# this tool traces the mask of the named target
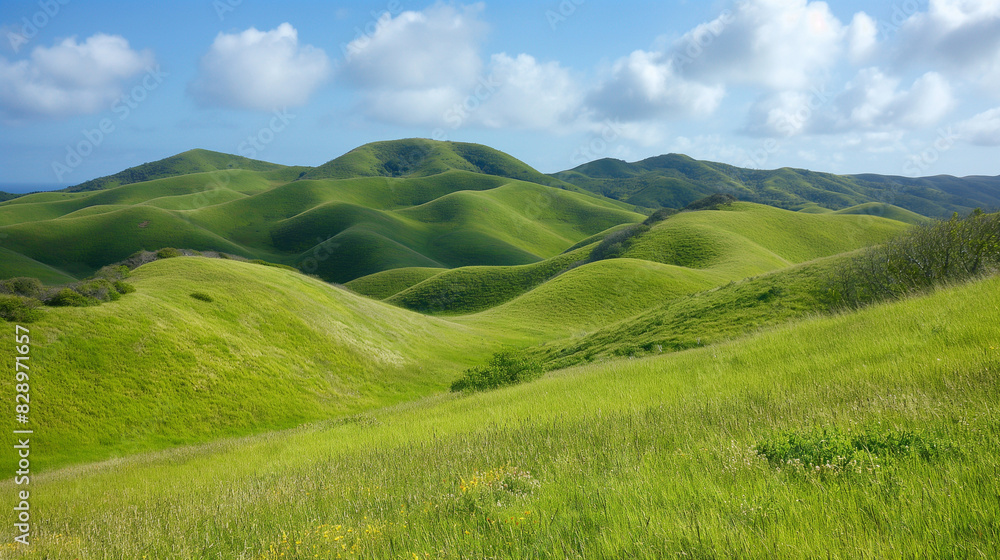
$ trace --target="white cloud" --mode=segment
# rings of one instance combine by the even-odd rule
[[[847,37],[848,51],[851,61],[857,63],[863,62],[872,56],[877,46],[877,37],[878,31],[876,23],[870,16],[863,12],[858,12],[854,16],[847,32]]]
[[[123,85],[128,79],[146,70],[154,64],[154,58],[150,50],[136,51],[130,48],[128,41],[121,36],[98,33],[79,44],[74,36],[49,47],[36,46],[28,59],[12,61],[0,56],[0,110],[10,117],[62,117],[94,113],[109,109],[112,103],[122,95]]]
[[[830,11],[827,3],[802,0],[757,0],[740,3],[732,12],[725,12],[713,21],[696,27],[673,45],[671,54],[683,61],[683,70],[686,77],[708,83],[761,85],[774,90],[803,90],[839,59],[846,31],[844,26]],[[859,23],[858,34],[863,32]]]
[[[539,63],[531,55],[521,54],[514,57],[501,53],[492,56],[489,75],[482,83],[475,101],[482,101],[482,108],[473,113],[473,118],[485,126],[496,128],[511,127],[553,130],[570,125],[579,114],[583,100],[581,89],[567,70],[555,62]]]
[[[955,103],[949,83],[938,73],[928,72],[916,80],[908,91],[899,91],[899,80],[887,76],[875,67],[861,70],[837,100],[838,120],[836,127],[842,129],[905,128],[914,129],[932,125],[939,121],[953,109]]]
[[[960,123],[956,127],[960,136],[966,141],[973,144],[983,146],[1000,146],[1000,106],[978,114],[971,118]]]
[[[487,27],[478,18],[484,8],[482,4],[457,8],[439,3],[421,12],[405,11],[394,18],[386,12],[378,22],[374,34],[351,41],[346,48],[345,75],[358,85],[371,88],[428,89],[445,86],[462,87],[472,84],[480,74],[483,66],[479,53],[479,42]]]
[[[761,97],[751,108],[746,131],[754,135],[789,137],[804,134],[825,134],[864,131],[891,131],[899,129],[917,129],[936,124],[956,106],[951,87],[944,77],[934,72],[928,72],[913,82],[908,90],[900,89],[900,79],[889,76],[874,67],[861,70],[837,96],[817,88],[808,92],[790,91],[772,93]]]
[[[904,23],[895,64],[900,67],[924,67],[931,65],[937,70],[950,76],[964,79],[980,84],[993,95],[1000,93],[1000,17],[1000,0],[931,0],[928,11],[915,14]]]
[[[614,63],[610,77],[597,87],[589,96],[589,101],[601,115],[633,121],[678,114],[708,115],[715,111],[725,94],[725,89],[719,85],[708,85],[684,79],[677,73],[676,60],[666,54],[638,50]]]
[[[364,97],[363,108],[368,115],[381,120],[397,124],[439,126],[445,124],[446,114],[462,104],[481,78],[483,63],[479,54],[479,44],[487,26],[478,18],[484,8],[482,4],[459,8],[439,3],[421,12],[406,11],[393,18],[388,12],[378,20],[374,33],[354,40],[345,48],[346,56],[342,72],[346,79],[360,88]]]
[[[331,67],[325,51],[309,45],[300,46],[296,29],[287,22],[272,30],[264,32],[252,28],[237,34],[219,33],[208,52],[202,57],[199,76],[189,87],[189,91],[204,105],[230,107],[270,111],[280,107],[304,105],[321,84],[329,77]]]

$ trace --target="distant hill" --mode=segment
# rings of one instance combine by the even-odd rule
[[[449,268],[480,265],[520,265],[538,262],[557,255],[582,240],[614,226],[643,220],[630,206],[548,177],[506,154],[484,146],[425,140],[403,140],[365,145],[318,168],[288,167],[197,149],[58,192],[36,193],[0,204],[0,232],[4,237],[4,265],[0,270],[6,277],[44,273],[47,278],[84,277],[104,265],[119,261],[137,251],[172,247],[223,252],[294,266],[329,281],[343,283],[369,274],[405,267]]]
[[[425,139],[413,138],[401,140],[377,142],[364,145],[307,172],[303,179],[342,179],[362,177],[427,177],[443,173],[450,170],[456,170],[508,178],[574,190],[580,189],[550,176],[541,173],[506,153],[483,145],[457,142],[442,142]]]
[[[835,211],[870,202],[887,203],[925,216],[945,217],[954,212],[966,213],[977,207],[1000,208],[1000,177],[973,177],[959,178],[948,176],[913,178],[869,174],[855,175],[837,175],[800,169],[752,170],[715,162],[701,161],[679,154],[667,154],[632,163],[607,158],[591,162],[552,176],[599,194],[631,204],[650,208],[665,207],[681,208],[693,201],[716,192],[732,194],[743,200],[796,210],[815,204]]]
[[[95,179],[67,188],[65,192],[77,192],[98,190],[163,178],[189,174],[230,169],[238,169],[254,171],[276,171],[288,167],[282,165],[201,149],[193,149],[165,159],[136,166],[112,175]]]

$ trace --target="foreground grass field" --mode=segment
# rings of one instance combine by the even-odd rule
[[[38,468],[103,459],[130,453],[287,427],[416,398],[446,388],[457,372],[483,358],[506,339],[421,315],[376,302],[306,276],[276,268],[219,259],[188,257],[161,260],[138,268],[129,279],[137,293],[97,307],[48,309],[41,320],[31,325],[34,362],[44,368],[32,396],[37,402],[31,418],[46,429],[36,439],[46,450],[32,463]],[[13,346],[0,348],[3,359],[13,363]]]
[[[1000,279],[993,278],[846,315],[808,319],[726,343],[653,358],[616,361],[554,372],[531,384],[467,396],[441,395],[324,424],[43,473],[32,478],[33,546],[3,549],[0,558],[202,559],[357,558],[832,558],[997,557],[1000,553],[1000,392]],[[808,463],[832,441],[861,443],[824,463]],[[0,485],[0,503],[10,511],[15,487],[7,480]]]

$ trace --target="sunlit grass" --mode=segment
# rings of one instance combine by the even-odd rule
[[[1000,281],[996,278],[850,314],[809,319],[736,341],[658,357],[610,362],[555,372],[529,384],[465,396],[441,395],[332,423],[44,473],[32,480],[36,532],[33,547],[0,551],[3,558],[375,558],[581,558],[748,557],[775,558],[996,557],[1000,550],[998,374],[1000,367]],[[941,446],[940,454],[899,453],[845,476],[776,464],[758,452],[759,445],[796,432],[809,440],[825,430],[862,441],[883,434],[917,433]],[[0,497],[9,508],[14,486],[0,485]]]

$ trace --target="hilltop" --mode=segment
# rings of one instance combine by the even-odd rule
[[[604,158],[552,176],[543,174],[511,156],[483,145],[416,139],[368,143],[317,167],[286,166],[205,150],[193,150],[60,191],[30,194],[0,203],[0,234],[5,242],[0,257],[0,276],[28,275],[56,284],[82,278],[135,252],[170,247],[226,253],[288,265],[333,282],[347,283],[369,275],[400,269],[453,269],[472,266],[520,266],[537,264],[601,239],[610,230],[639,222],[660,206],[679,208],[712,193],[730,193],[742,200],[815,214],[834,212],[875,215],[909,223],[1000,204],[1000,179],[987,177],[910,179],[871,175],[841,176],[795,169],[751,170],[670,154],[632,163]]]
[[[601,159],[552,175],[596,193],[639,206],[654,208],[662,206],[680,208],[695,200],[717,192],[732,194],[743,200],[797,210],[817,205],[834,211],[870,202],[888,203],[929,217],[946,217],[955,211],[964,214],[977,207],[1000,208],[1000,177],[972,177],[960,178],[945,176],[914,178],[870,174],[852,175],[839,175],[789,168],[770,170],[747,169],[720,163],[696,160],[682,154],[667,154],[632,163],[610,158]]]

